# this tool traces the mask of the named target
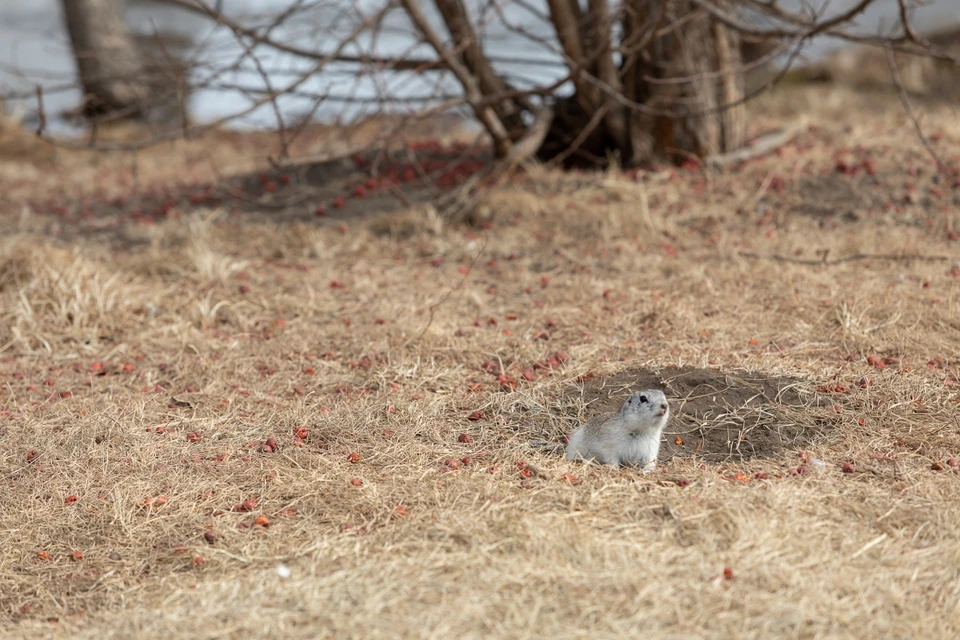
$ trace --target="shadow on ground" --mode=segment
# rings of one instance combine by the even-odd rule
[[[137,235],[127,232],[132,228],[157,224],[169,218],[188,215],[196,211],[222,210],[230,218],[280,224],[296,221],[313,221],[317,224],[338,226],[343,223],[391,213],[438,201],[490,166],[491,158],[484,149],[455,144],[444,146],[429,141],[408,144],[401,149],[387,153],[373,152],[292,167],[267,169],[225,178],[216,182],[179,182],[136,188],[122,196],[40,201],[31,204],[30,211],[48,224],[48,232],[56,236],[68,230],[71,236],[96,236],[122,248],[137,243]]]

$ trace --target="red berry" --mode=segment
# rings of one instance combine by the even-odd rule
[[[246,512],[253,511],[256,507],[256,500],[252,499],[248,499],[240,503],[235,505],[230,509],[235,512]]]
[[[571,473],[566,473],[561,476],[562,480],[571,485],[576,486],[582,482]]]

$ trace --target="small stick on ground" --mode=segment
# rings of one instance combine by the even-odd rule
[[[960,262],[960,257],[912,254],[899,255],[865,254],[861,253],[831,260],[826,260],[826,253],[823,260],[795,258],[778,254],[764,255],[751,252],[738,252],[739,256],[750,259],[762,259],[813,266],[828,266],[857,261],[866,260],[899,261],[907,262],[912,261],[937,262],[956,260]]]
[[[769,133],[756,139],[752,145],[727,153],[708,156],[703,159],[703,163],[718,168],[753,159],[769,154],[790,143],[796,136],[807,128],[807,120],[803,118],[797,123],[776,132]]]

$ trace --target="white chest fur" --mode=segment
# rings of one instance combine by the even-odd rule
[[[656,460],[658,455],[660,443],[660,432],[633,435],[629,433],[624,433],[618,447],[620,465],[637,465],[643,467]]]

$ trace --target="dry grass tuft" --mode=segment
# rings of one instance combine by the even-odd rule
[[[54,150],[50,145],[38,140],[36,136],[24,129],[20,120],[16,117],[5,114],[2,102],[0,100],[0,162],[33,162],[43,164],[49,163],[54,158]]]
[[[441,234],[444,226],[444,221],[434,206],[428,204],[420,207],[415,207],[397,212],[376,217],[369,222],[367,230],[376,236],[392,238],[397,241],[408,241],[422,234],[435,235]]]
[[[503,189],[489,192],[483,196],[466,217],[468,222],[478,226],[484,223],[490,223],[498,219],[501,223],[517,218],[537,216],[543,212],[543,206],[541,200],[533,194],[517,189]]]
[[[935,173],[896,103],[882,106],[833,89],[766,101],[756,116],[757,127],[776,126],[804,108],[816,125],[779,154],[721,176],[679,169],[647,174],[541,175],[490,198],[511,211],[484,230],[443,224],[433,210],[413,208],[394,217],[287,222],[215,209],[175,212],[159,225],[102,219],[91,229],[57,218],[20,214],[25,186],[8,196],[0,258],[0,625],[10,637],[624,636],[685,637],[956,637],[960,551],[960,421],[960,259],[956,189]],[[574,464],[527,446],[529,437],[559,438],[639,384],[665,387],[676,411],[661,467],[653,475]],[[960,140],[953,114],[943,109],[924,116],[945,156]],[[71,191],[81,177],[35,174],[35,192]],[[821,261],[861,253],[945,258],[802,263],[768,258]],[[100,166],[119,185],[129,177],[121,165]]]

